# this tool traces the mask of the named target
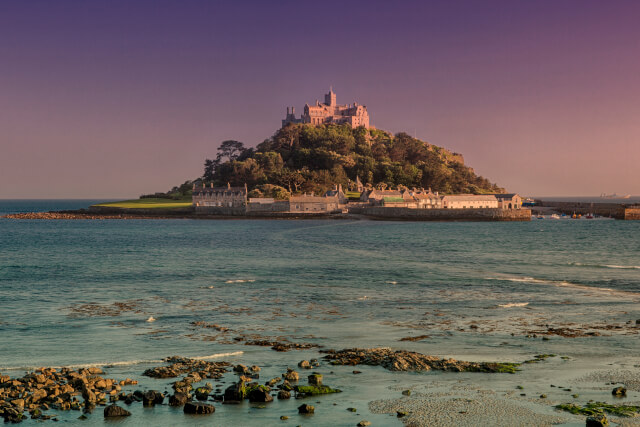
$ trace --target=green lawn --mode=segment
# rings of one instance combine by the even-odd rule
[[[177,200],[158,198],[150,198],[129,200],[97,204],[93,206],[123,208],[131,209],[134,208],[142,209],[161,208],[183,208],[192,206],[191,197]]]

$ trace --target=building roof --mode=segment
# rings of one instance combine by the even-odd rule
[[[304,195],[300,195],[296,196],[290,196],[290,202],[295,203],[312,203],[310,202],[317,203],[334,203],[338,201],[337,197],[335,196],[332,197]]]
[[[516,193],[497,193],[495,194],[491,194],[494,196],[498,199],[512,199],[519,195]]]
[[[443,200],[452,201],[497,201],[497,198],[493,195],[481,195],[467,194],[465,195],[447,195],[443,196]]]

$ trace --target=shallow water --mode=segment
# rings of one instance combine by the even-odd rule
[[[603,360],[640,350],[636,329],[626,323],[640,318],[640,221],[538,221],[513,223],[481,222],[397,222],[317,220],[292,221],[284,220],[0,220],[0,372],[18,376],[26,367],[111,364],[107,376],[120,379],[126,376],[142,379],[143,385],[163,390],[169,382],[140,378],[143,370],[170,355],[201,357],[227,353],[220,360],[262,365],[265,382],[304,358],[320,357],[316,350],[281,353],[232,341],[235,336],[248,335],[313,343],[329,348],[388,346],[459,359],[523,361],[540,352]],[[215,420],[226,425],[280,424],[279,415],[291,415],[293,423],[355,425],[360,419],[401,424],[394,417],[372,414],[365,408],[368,401],[399,393],[388,390],[387,386],[435,377],[452,378],[450,374],[399,374],[372,367],[356,378],[349,367],[322,367],[326,383],[346,391],[338,396],[321,397],[314,419],[297,419],[295,408],[301,401],[276,402],[267,407],[218,405]],[[138,408],[123,424],[154,425],[196,424],[202,423],[166,406],[153,409]],[[86,207],[88,201],[0,201],[0,213]],[[550,326],[575,328],[586,323],[602,336],[543,340],[525,337]],[[481,383],[511,381],[516,376],[473,375]],[[229,328],[226,332],[191,325],[199,320]],[[418,342],[398,340],[417,335],[430,336]],[[345,407],[357,405],[360,417],[345,411]],[[99,413],[82,423],[103,423]],[[79,413],[60,414],[62,419],[73,421]],[[336,403],[336,410],[319,411]],[[114,302],[127,304],[117,311]]]

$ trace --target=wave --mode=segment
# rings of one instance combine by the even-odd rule
[[[165,361],[161,359],[140,359],[136,360],[107,362],[99,362],[79,364],[74,364],[55,366],[46,366],[55,369],[67,368],[74,369],[80,369],[96,367],[104,367],[129,366],[143,364],[155,364],[164,363]],[[245,352],[242,351],[235,351],[237,352],[218,353],[209,355],[188,357],[192,359],[206,360],[229,356],[241,355]],[[39,365],[37,366],[20,366],[0,367],[0,371],[5,371],[24,370],[31,371],[44,366]]]
[[[640,296],[640,293],[629,291],[625,291],[608,288],[592,286],[574,283],[566,281],[557,281],[545,279],[539,279],[526,276],[520,277],[486,277],[485,280],[492,280],[539,284],[552,285],[558,287],[565,287],[584,291],[597,292],[601,292],[614,295],[632,296],[636,297]]]
[[[526,302],[522,302],[524,303],[513,303],[499,304],[498,307],[503,308],[522,307],[524,307],[528,305],[530,303]]]
[[[231,280],[227,280],[224,282],[228,284],[233,283],[251,283],[255,282],[255,279],[229,279]]]
[[[640,269],[640,266],[630,265],[626,265],[604,264],[588,264],[577,262],[572,262],[568,265],[583,267],[598,268],[621,269]]]

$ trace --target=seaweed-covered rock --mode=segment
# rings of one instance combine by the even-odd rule
[[[321,374],[312,374],[308,376],[308,380],[309,384],[317,386],[321,386],[323,377]]]
[[[239,402],[245,399],[246,395],[246,387],[243,381],[240,381],[231,385],[225,389],[224,398],[224,402]]]
[[[186,414],[195,414],[202,415],[211,414],[215,412],[215,408],[213,405],[196,402],[187,402],[184,407],[183,412]]]
[[[257,386],[250,389],[248,393],[248,397],[250,402],[254,402],[259,403],[269,402],[273,401],[273,397],[270,394],[270,388],[263,386]]]
[[[324,385],[320,386],[310,385],[308,386],[295,386],[294,389],[297,394],[302,397],[325,394],[338,393],[342,390],[332,388],[328,386]]]
[[[460,361],[453,359],[444,359],[434,356],[425,355],[420,353],[401,350],[396,351],[389,348],[380,348],[364,349],[355,348],[337,351],[333,350],[326,351],[325,359],[330,360],[333,365],[357,365],[361,364],[375,366],[381,366],[392,371],[421,371],[438,370],[456,372],[467,372],[514,373],[520,364],[514,363],[474,362]]]
[[[587,416],[586,423],[586,427],[605,427],[609,426],[609,424],[608,420],[604,414],[595,414],[588,417]]]

